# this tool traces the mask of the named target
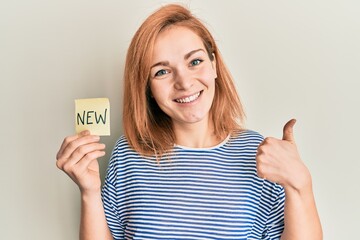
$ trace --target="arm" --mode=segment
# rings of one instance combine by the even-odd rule
[[[284,187],[285,193],[285,205],[284,216],[285,228],[281,238],[283,240],[320,240],[323,238],[321,224],[317,211],[312,188],[312,182],[310,173],[300,158],[293,135],[293,127],[296,120],[290,120],[285,126],[283,132],[283,140],[272,138],[266,138],[259,146],[256,158],[257,162],[257,169],[259,177],[265,178],[270,181],[278,183]]]
[[[111,240],[113,239],[109,230],[106,220],[103,206],[100,193],[96,194],[81,194],[81,212],[80,235],[80,240],[101,239]]]
[[[108,240],[112,239],[105,217],[105,214],[101,198],[101,183],[97,158],[105,155],[104,149],[106,145],[99,143],[100,138],[97,136],[92,136],[87,130],[78,135],[67,137],[63,142],[57,155],[57,167],[65,172],[79,187],[81,194],[81,209],[80,240],[96,240],[103,239]]]
[[[307,185],[309,186],[305,186],[301,189],[297,190],[290,187],[285,188],[285,228],[281,238],[282,240],[297,239],[313,239],[319,240],[323,239],[322,230],[318,213],[317,212],[315,201],[311,184]]]

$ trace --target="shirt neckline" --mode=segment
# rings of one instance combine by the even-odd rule
[[[201,148],[189,147],[181,145],[175,144],[174,143],[174,147],[186,150],[198,151],[207,150],[211,150],[216,149],[226,144],[230,138],[230,133],[223,141],[218,144],[214,146]]]

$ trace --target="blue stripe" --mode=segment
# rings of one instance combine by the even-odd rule
[[[257,148],[263,139],[261,135],[252,131],[243,131],[235,134],[218,146],[208,149],[191,149],[175,145],[174,150],[157,163],[155,158],[144,158],[131,149],[124,136],[118,140],[113,151],[102,193],[106,217],[114,239],[233,239],[279,239],[284,227],[283,223],[285,194],[282,187],[257,177],[255,156]]]

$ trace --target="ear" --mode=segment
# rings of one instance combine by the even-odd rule
[[[213,59],[214,60],[211,60],[213,71],[214,69],[214,74],[215,74],[214,78],[217,78],[217,74],[216,63],[216,58],[214,53],[212,53]]]

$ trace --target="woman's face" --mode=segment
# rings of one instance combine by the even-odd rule
[[[216,67],[216,60],[211,61],[203,43],[201,38],[192,31],[185,27],[177,26],[173,26],[160,33],[156,39],[151,63],[150,84],[151,92],[159,107],[172,119],[174,126],[187,124],[202,123],[208,124],[209,111],[213,101],[215,89]]]

